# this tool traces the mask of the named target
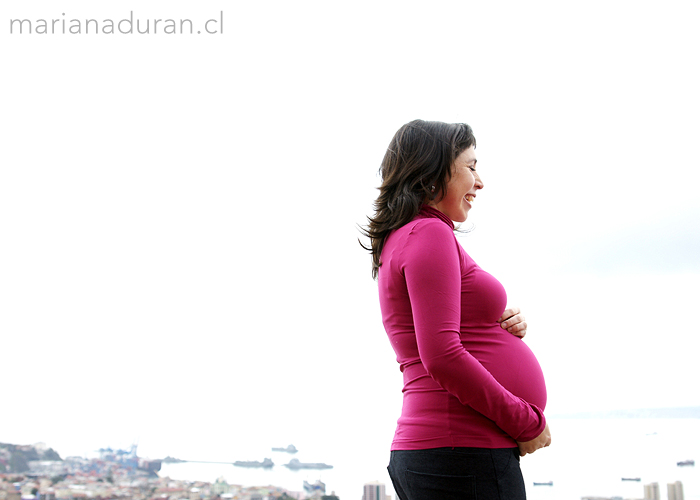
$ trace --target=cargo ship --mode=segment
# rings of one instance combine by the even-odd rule
[[[269,458],[265,458],[263,462],[257,461],[237,461],[232,464],[237,467],[258,468],[269,468],[274,466],[274,462]]]
[[[299,460],[295,458],[291,459],[289,463],[284,465],[284,466],[294,470],[303,469],[330,469],[334,466],[323,463],[304,463],[299,461]]]
[[[293,453],[291,454],[297,453],[298,450],[296,449],[294,445],[290,444],[286,448],[278,447],[274,447],[273,446],[272,451],[282,452]]]

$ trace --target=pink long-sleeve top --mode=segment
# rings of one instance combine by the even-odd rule
[[[440,211],[425,205],[415,219],[389,235],[382,251],[378,279],[380,303],[384,325],[403,375],[403,405],[392,445],[392,451],[448,447],[508,448],[516,446],[515,441],[528,441],[538,436],[545,427],[546,388],[541,368],[533,353],[522,340],[502,329],[498,321],[506,306],[506,293],[500,282],[479,267],[456,240],[453,223]]]

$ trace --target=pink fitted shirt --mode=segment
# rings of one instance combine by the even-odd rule
[[[502,329],[498,321],[506,306],[506,294],[502,285],[473,261],[455,239],[453,223],[440,211],[425,205],[415,219],[389,235],[382,251],[378,279],[380,303],[384,325],[403,375],[403,405],[391,450],[410,450],[443,447],[467,447],[504,448],[516,446],[515,441],[528,441],[538,436],[545,427],[546,390],[542,371],[533,353],[521,339]]]

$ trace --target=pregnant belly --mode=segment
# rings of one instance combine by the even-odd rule
[[[544,410],[547,398],[545,382],[542,370],[534,354],[522,340],[496,326],[488,331],[477,334],[462,334],[461,339],[464,346],[508,391],[530,403]]]

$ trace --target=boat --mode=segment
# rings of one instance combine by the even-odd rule
[[[326,484],[319,480],[312,484],[305,480],[303,482],[303,486],[304,490],[308,492],[319,491],[324,494],[326,490]]]
[[[263,462],[257,461],[237,461],[233,463],[234,466],[252,468],[269,468],[274,466],[273,461],[269,458],[265,458]]]
[[[533,485],[536,486],[553,486],[553,481],[550,481],[546,482],[534,482]]]
[[[323,463],[304,463],[299,461],[299,460],[295,458],[290,460],[289,464],[284,464],[284,466],[294,470],[303,469],[329,469],[334,466]]]
[[[637,482],[641,481],[641,478],[637,477],[633,478],[626,477],[622,477],[621,480],[624,481],[633,481]]]
[[[681,461],[677,462],[677,466],[693,466],[695,465],[695,461],[693,460],[683,460],[685,461]]]
[[[272,450],[273,451],[283,452],[292,453],[292,454],[297,453],[298,450],[296,448],[292,443],[285,448],[279,447],[273,447]]]
[[[157,477],[157,474],[161,469],[162,460],[153,460],[139,459],[138,465],[138,469],[141,470],[146,471],[149,475]]]

